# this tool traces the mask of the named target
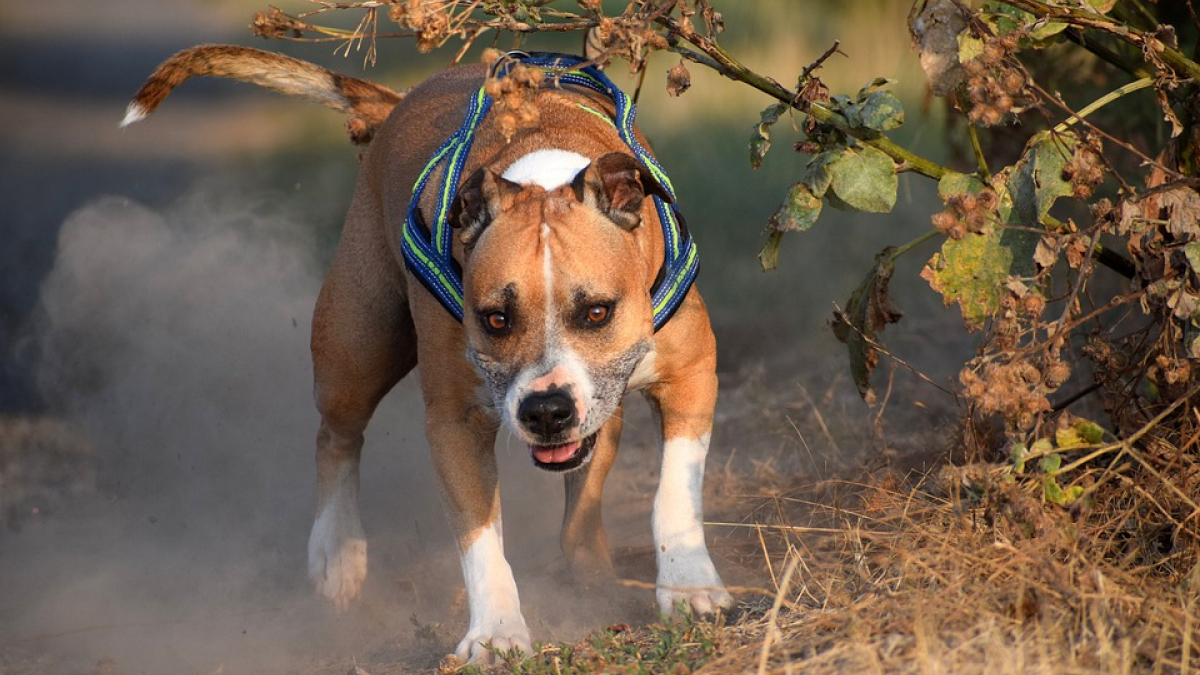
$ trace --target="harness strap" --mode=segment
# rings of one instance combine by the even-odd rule
[[[402,252],[407,267],[457,320],[463,321],[463,291],[461,269],[451,256],[451,229],[447,216],[478,128],[493,103],[482,87],[471,100],[463,124],[436,151],[419,175],[413,189],[402,238]],[[494,65],[492,76],[501,75],[514,63],[518,62],[552,71],[551,84],[566,84],[585,88],[611,98],[615,104],[615,121],[599,110],[580,104],[581,108],[611,124],[638,160],[675,201],[675,192],[665,171],[638,140],[633,130],[636,105],[595,66],[578,67],[585,61],[581,57],[557,54],[511,54]],[[665,246],[664,261],[658,277],[650,290],[655,332],[665,325],[682,302],[698,274],[698,257],[695,244],[678,209],[666,200],[654,195],[655,205],[662,228]],[[444,163],[446,167],[438,189],[432,227],[427,227],[421,218],[419,203],[436,168]]]

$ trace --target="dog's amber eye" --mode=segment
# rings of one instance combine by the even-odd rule
[[[506,331],[510,326],[510,321],[508,315],[503,312],[491,312],[485,316],[483,321],[485,326],[490,332],[497,333]]]
[[[611,308],[607,305],[595,305],[588,308],[586,315],[586,322],[593,325],[602,325],[610,318]]]

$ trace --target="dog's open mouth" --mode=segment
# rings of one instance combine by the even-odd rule
[[[589,458],[596,441],[597,432],[581,440],[559,445],[539,446],[530,444],[530,449],[534,465],[545,470],[557,472],[568,471],[579,467],[586,463]]]

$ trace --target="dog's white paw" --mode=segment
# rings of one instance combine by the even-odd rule
[[[706,550],[700,549],[685,553],[667,554],[660,556],[659,572],[656,586],[656,597],[661,614],[668,617],[675,615],[681,608],[688,609],[697,615],[711,615],[722,609],[727,609],[733,605],[733,598],[727,591]]]
[[[367,574],[367,544],[364,532],[356,514],[338,514],[335,509],[328,508],[323,510],[314,523],[308,546],[309,575],[316,586],[317,592],[332,601],[338,610],[345,610],[360,593]]]
[[[533,655],[531,636],[522,616],[517,615],[502,618],[471,629],[457,646],[456,655],[461,661],[489,665],[499,661],[497,654],[518,648],[526,655]]]

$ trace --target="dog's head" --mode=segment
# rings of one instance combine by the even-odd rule
[[[610,153],[593,161],[565,151],[544,151],[532,163],[519,161],[501,176],[485,167],[468,178],[459,190],[450,217],[466,250],[464,314],[469,357],[485,381],[495,407],[519,437],[529,445],[535,465],[551,471],[567,471],[587,463],[598,432],[619,405],[635,367],[652,348],[653,327],[649,276],[643,237],[639,236],[645,199],[650,194],[667,194],[630,154]]]

